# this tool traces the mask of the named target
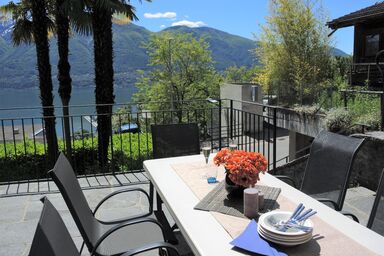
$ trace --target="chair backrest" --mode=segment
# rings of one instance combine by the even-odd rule
[[[199,130],[196,123],[190,123],[188,124],[180,124],[158,125],[151,125],[153,152],[154,158],[159,158],[179,156],[185,155],[200,154],[199,134]]]
[[[339,209],[336,210],[341,210],[343,205],[353,162],[357,152],[363,143],[364,139],[345,136],[325,131],[322,131],[314,140],[311,146],[310,153],[307,164],[301,187],[301,191],[310,195],[314,195],[317,197],[326,197],[336,203]]]
[[[53,169],[49,173],[55,183],[59,189],[64,199],[75,222],[88,248],[93,248],[95,234],[94,231],[98,225],[97,221],[94,217],[77,179],[75,175],[74,171],[70,163],[63,153],[61,153]]]
[[[370,228],[380,234],[384,236],[384,170],[383,170],[377,191],[374,203],[371,212],[368,222],[367,227]]]
[[[42,211],[39,222],[38,223],[29,254],[29,256],[39,256],[43,255],[48,256],[78,256],[80,255],[62,219],[57,211],[48,199],[46,197],[42,199],[44,204]]]

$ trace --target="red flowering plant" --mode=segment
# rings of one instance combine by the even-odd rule
[[[267,170],[267,166],[268,164],[266,158],[261,154],[257,152],[248,152],[240,150],[232,150],[225,148],[218,152],[214,158],[214,163],[217,165],[224,165],[227,174],[230,180],[234,183],[241,186],[246,187],[250,187],[255,185],[259,179],[259,174],[262,173],[264,174]]]

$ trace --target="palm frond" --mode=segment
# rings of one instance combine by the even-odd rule
[[[71,24],[72,29],[78,33],[82,35],[87,35],[85,36],[91,35],[93,30],[92,27],[92,20],[91,13],[84,12],[84,13],[80,15],[76,15],[72,13],[70,16]]]
[[[131,19],[127,17],[127,16],[123,14],[119,14],[115,13],[116,14],[113,14],[112,18],[112,22],[116,24],[122,25],[129,24],[131,21]]]
[[[92,34],[92,24],[91,13],[93,0],[66,0],[61,7],[62,11],[69,15],[72,30],[80,34],[84,35],[88,35]]]
[[[26,19],[18,19],[15,23],[12,33],[12,40],[15,46],[19,45],[23,43],[30,44],[33,40],[32,26],[32,22],[30,20]]]
[[[48,15],[46,21],[48,33],[56,33],[56,27],[55,22],[53,18],[49,16]]]
[[[131,5],[126,2],[128,1],[116,0],[97,0],[94,7],[96,8],[107,9],[112,11],[112,13],[123,14],[128,18],[131,20],[138,20],[138,18],[135,14],[135,8]]]

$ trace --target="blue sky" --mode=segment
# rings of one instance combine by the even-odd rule
[[[260,24],[264,24],[265,18],[268,14],[268,0],[239,0],[235,1],[223,0],[155,0],[150,3],[143,1],[141,5],[138,0],[131,0],[132,4],[136,6],[138,16],[140,20],[135,24],[143,26],[152,31],[158,31],[173,24],[183,21],[189,21],[191,25],[203,25],[219,29],[234,34],[249,38],[254,39],[253,33],[257,35],[260,31]],[[322,0],[323,7],[326,11],[327,16],[333,19],[376,3],[379,0]],[[337,31],[332,37],[336,46],[347,53],[351,54],[353,50],[353,28],[345,28]],[[147,15],[150,14],[160,14],[169,18],[147,18],[160,15]]]
[[[139,21],[135,22],[138,25],[143,26],[152,31],[158,31],[170,26],[177,24],[188,24],[191,26],[207,26],[222,30],[226,32],[238,35],[252,39],[260,32],[260,25],[265,23],[265,18],[268,14],[268,4],[269,0],[239,0],[235,1],[221,0],[154,0],[150,3],[143,0],[142,4],[137,0],[131,0],[131,3],[136,7],[136,11]],[[371,5],[380,0],[322,0],[323,6],[331,20],[349,13]],[[332,37],[336,46],[347,53],[351,54],[353,49],[353,28],[345,28],[337,31]],[[9,1],[4,0],[0,0],[0,5]],[[154,18],[159,16],[164,18]]]

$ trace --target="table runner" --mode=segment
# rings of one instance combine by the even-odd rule
[[[220,212],[221,213],[238,217],[246,218],[243,213],[243,198],[241,197],[228,198],[228,194],[225,188],[225,184],[223,180],[213,189],[193,208],[199,210]],[[276,201],[281,190],[280,188],[271,187],[267,186],[257,185],[254,187],[264,194],[264,208],[259,212],[263,213],[278,208]]]
[[[353,240],[318,217],[315,216],[310,219],[314,222],[313,239],[305,244],[293,247],[283,247],[275,246],[280,250],[290,255],[306,256],[311,255],[350,255],[363,256],[378,255]],[[213,167],[205,164],[202,157],[202,162],[197,162],[178,164],[172,164],[171,166],[179,176],[195,195],[200,200],[204,198],[216,185],[208,184],[206,180],[202,178],[205,173],[207,168]],[[227,232],[233,238],[237,237],[245,228],[249,223],[249,219],[232,216],[216,212],[210,212]],[[284,210],[291,211],[295,209],[296,205],[287,198],[280,194],[276,202],[279,204],[279,209]],[[224,168],[219,167],[218,177],[218,181],[225,180]],[[261,174],[261,181],[257,184],[262,184],[263,178]]]

